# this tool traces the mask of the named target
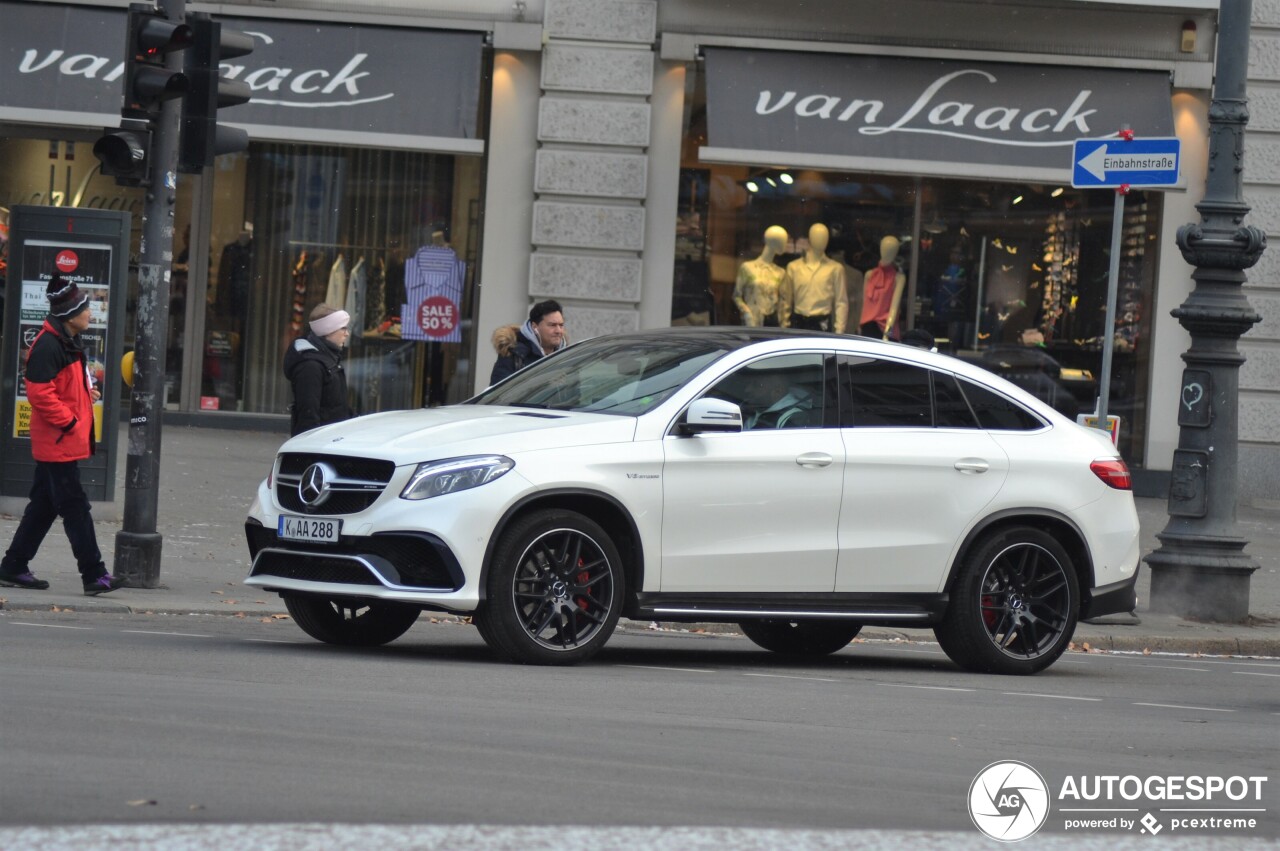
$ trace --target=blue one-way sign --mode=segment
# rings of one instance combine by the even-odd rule
[[[1072,186],[1078,188],[1116,187],[1126,184],[1135,187],[1173,186],[1179,183],[1180,140],[1175,137],[1163,138],[1141,138],[1128,141],[1119,138],[1074,140]]]

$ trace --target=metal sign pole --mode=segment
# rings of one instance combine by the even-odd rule
[[[1104,327],[1103,350],[1099,392],[1096,408],[1097,418],[1096,427],[1109,433],[1108,412],[1114,342],[1115,319],[1118,289],[1119,268],[1123,237],[1123,216],[1128,186],[1120,186],[1115,193],[1111,249],[1108,280],[1107,302]]]

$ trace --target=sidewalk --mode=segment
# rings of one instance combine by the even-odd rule
[[[64,533],[55,525],[32,568],[53,586],[45,592],[0,587],[0,609],[13,610],[69,609],[81,612],[212,614],[261,618],[286,611],[279,597],[240,584],[249,567],[243,528],[246,509],[285,435],[277,433],[233,431],[169,426],[163,432],[158,530],[164,537],[159,589],[123,589],[103,597],[85,598]],[[1080,624],[1074,638],[1078,647],[1088,642],[1091,649],[1280,656],[1280,510],[1242,506],[1238,512],[1240,535],[1250,542],[1245,550],[1261,564],[1250,584],[1250,625],[1205,624],[1146,612],[1150,575],[1144,563],[1138,585],[1137,624],[1128,615],[1105,618],[1106,624]],[[1138,499],[1144,555],[1157,548],[1156,534],[1167,525],[1165,500]],[[124,499],[124,455],[126,434],[121,433],[116,505],[94,510],[100,516],[121,516]],[[862,635],[868,638],[932,641],[932,632],[867,628]],[[120,522],[105,519],[96,523],[100,547],[109,566]],[[0,513],[0,548],[7,547],[18,521],[15,515]],[[20,512],[23,501],[8,501],[3,508]],[[708,632],[733,628],[709,625]]]

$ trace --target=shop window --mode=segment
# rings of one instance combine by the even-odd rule
[[[1079,190],[1056,184],[849,171],[788,166],[786,151],[770,155],[770,166],[701,161],[699,151],[707,142],[705,77],[700,63],[692,63],[687,76],[672,324],[795,325],[798,320],[810,327],[896,339],[910,329],[929,333],[938,350],[1002,375],[1070,418],[1095,410],[1102,359],[1114,199],[1110,190]],[[1135,190],[1128,195],[1124,213],[1109,412],[1122,418],[1118,448],[1131,466],[1142,467],[1148,419],[1152,314],[1157,277],[1162,203],[1160,193]]]
[[[332,146],[254,143],[247,154],[220,162],[214,189],[208,305],[202,346],[201,408],[276,413],[286,411],[290,390],[281,366],[286,348],[307,332],[311,309],[323,302],[345,310],[353,317],[346,367],[353,411],[362,413],[445,404],[469,396],[470,377],[458,374],[467,340],[478,237],[479,158]]]

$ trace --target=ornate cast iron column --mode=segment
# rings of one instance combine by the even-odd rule
[[[1176,241],[1186,261],[1194,267],[1194,288],[1185,302],[1171,313],[1191,333],[1191,348],[1182,355],[1185,364],[1178,407],[1179,443],[1173,459],[1167,526],[1158,536],[1161,546],[1146,558],[1152,572],[1150,610],[1215,621],[1241,621],[1248,615],[1250,577],[1259,565],[1243,551],[1247,542],[1237,534],[1238,440],[1238,376],[1243,360],[1237,339],[1260,320],[1241,291],[1246,269],[1256,264],[1267,242],[1263,231],[1241,223],[1250,208],[1243,202],[1242,179],[1245,127],[1248,121],[1246,86],[1252,0],[1227,0],[1220,7],[1213,96],[1209,114],[1209,164],[1205,198],[1197,206],[1202,222],[1181,226]]]

